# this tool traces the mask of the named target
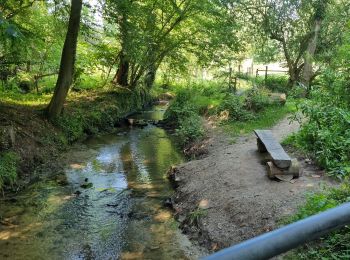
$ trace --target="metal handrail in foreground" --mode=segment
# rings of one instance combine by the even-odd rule
[[[275,256],[297,247],[307,242],[318,238],[334,230],[344,226],[350,223],[350,203],[345,203],[334,208],[318,214],[285,226],[278,229],[253,238],[228,248],[224,249],[204,258],[204,260],[210,260],[217,259],[224,260],[228,259],[237,260],[257,260],[268,259]]]

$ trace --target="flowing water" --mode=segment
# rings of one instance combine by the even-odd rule
[[[144,128],[123,129],[117,133],[92,138],[74,148],[64,156],[65,171],[53,180],[39,181],[13,199],[0,201],[0,259],[190,259],[199,257],[199,252],[179,230],[171,212],[162,206],[162,202],[173,193],[166,176],[167,169],[172,165],[180,163],[183,158],[174,145],[174,140],[163,129],[149,125]],[[156,107],[137,116],[141,118],[159,120],[163,115],[164,107]]]

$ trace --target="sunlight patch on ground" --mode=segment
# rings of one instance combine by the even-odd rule
[[[85,168],[85,166],[81,164],[75,163],[71,164],[70,163],[70,167],[73,169],[81,169]]]

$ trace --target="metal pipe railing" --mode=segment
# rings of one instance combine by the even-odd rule
[[[304,219],[248,240],[228,248],[222,250],[204,258],[204,260],[211,260],[216,259],[225,260],[229,259],[236,260],[258,260],[267,259],[280,254],[297,247],[307,242],[318,238],[334,230],[344,226],[350,223],[350,203],[346,203],[332,209]]]

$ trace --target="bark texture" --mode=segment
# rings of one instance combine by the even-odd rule
[[[125,54],[121,53],[120,55],[119,66],[116,74],[113,80],[113,83],[118,84],[125,87],[128,86],[129,65],[129,62]]]
[[[310,81],[313,76],[313,62],[316,49],[317,45],[317,41],[321,26],[321,20],[317,19],[315,22],[313,36],[310,40],[304,57],[304,65],[302,73],[301,83],[308,89],[309,89]]]
[[[62,52],[59,73],[55,89],[54,94],[47,109],[49,119],[53,119],[58,117],[62,112],[63,106],[70,87],[72,83],[73,78],[78,36],[79,32],[80,25],[80,21],[82,6],[82,0],[71,0],[71,8],[69,21],[67,33]]]

